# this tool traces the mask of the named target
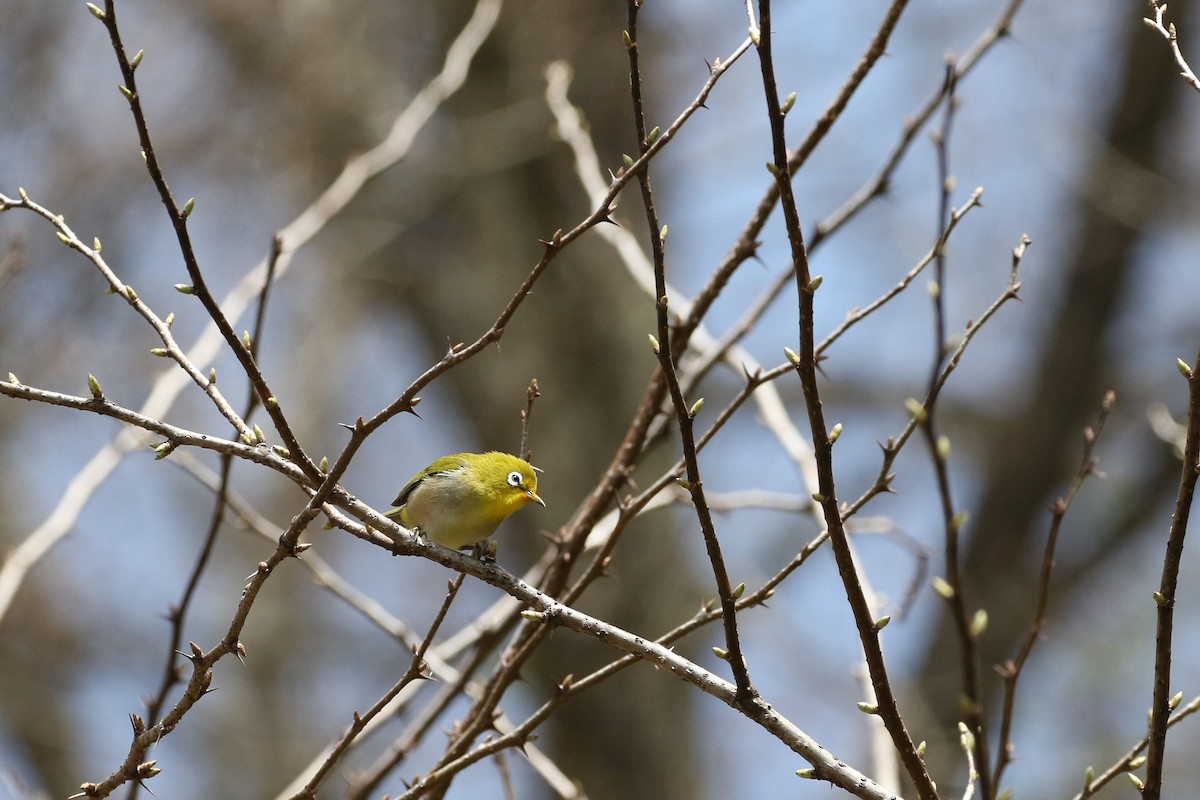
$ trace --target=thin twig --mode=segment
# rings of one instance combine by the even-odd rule
[[[380,714],[405,687],[418,680],[427,679],[428,666],[425,662],[425,656],[465,578],[465,573],[460,573],[448,583],[447,593],[440,608],[420,644],[415,650],[408,668],[396,683],[386,692],[363,714],[354,711],[351,725],[335,745],[304,787],[293,795],[293,800],[312,800],[316,797],[319,784],[347,751],[356,738],[373,718]]]
[[[1074,796],[1074,800],[1087,800],[1114,779],[1139,766],[1139,760],[1145,760],[1141,754],[1146,750],[1150,738],[1148,734],[1101,774],[1097,777],[1091,767],[1086,770],[1083,789]],[[1188,703],[1177,708],[1168,719],[1167,728],[1172,727],[1200,710],[1200,695]]]
[[[1178,40],[1176,28],[1173,22],[1164,26],[1164,17],[1167,6],[1159,0],[1149,0],[1149,4],[1154,13],[1154,18],[1143,18],[1147,26],[1161,35],[1170,45],[1173,56],[1180,71],[1180,76],[1194,89],[1200,92],[1200,80],[1192,70],[1182,53]]]
[[[1016,687],[1026,662],[1041,636],[1047,622],[1050,589],[1058,537],[1064,519],[1075,497],[1088,479],[1095,474],[1098,461],[1093,454],[1096,442],[1115,403],[1115,394],[1110,391],[1104,397],[1096,422],[1083,430],[1084,443],[1079,467],[1072,482],[1065,493],[1051,505],[1051,520],[1039,576],[1037,601],[1031,626],[1016,656],[996,668],[1004,681],[1004,694],[997,748],[996,766],[991,784],[995,789],[999,787],[1005,769],[1012,759],[1011,729],[1014,718]]]
[[[1189,393],[1183,463],[1178,493],[1169,531],[1159,589],[1154,595],[1157,606],[1155,660],[1145,786],[1143,793],[1144,800],[1157,800],[1161,796],[1167,727],[1172,694],[1170,686],[1175,602],[1184,544],[1200,469],[1200,353],[1190,367],[1180,362],[1188,383]]]
[[[963,520],[956,508],[951,483],[949,439],[938,434],[938,404],[932,400],[923,407],[919,417],[933,467],[942,519],[946,584],[950,590],[945,599],[949,606],[958,640],[959,664],[962,697],[970,743],[974,750],[972,768],[977,776],[982,796],[988,800],[994,796],[991,784],[990,756],[980,680],[977,640],[981,633],[986,611],[970,612],[966,595],[966,580],[961,570],[959,542]],[[933,388],[937,382],[947,354],[946,323],[946,247],[941,233],[950,223],[954,210],[951,204],[954,181],[950,168],[950,141],[958,102],[954,64],[952,60],[946,64],[942,126],[933,136],[937,158],[938,202],[936,221],[939,242],[934,248],[934,279],[929,288],[933,306],[933,353],[926,393],[927,397],[937,398]],[[974,789],[974,779],[969,786]]]

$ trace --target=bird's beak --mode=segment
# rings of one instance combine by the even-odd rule
[[[529,501],[534,502],[546,508],[545,502],[534,492],[530,490],[525,490]]]

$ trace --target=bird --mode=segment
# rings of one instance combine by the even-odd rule
[[[546,505],[537,493],[537,469],[525,460],[506,453],[493,451],[484,453],[459,453],[441,457],[413,476],[403,487],[385,515],[440,545],[454,549],[480,546],[510,514],[531,503]]]

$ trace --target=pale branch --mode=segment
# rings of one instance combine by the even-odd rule
[[[1154,14],[1153,18],[1142,18],[1146,25],[1168,42],[1180,74],[1184,81],[1194,89],[1200,92],[1200,80],[1193,71],[1183,54],[1178,41],[1176,26],[1172,23],[1164,24],[1164,16],[1168,5],[1158,0],[1147,0]]]

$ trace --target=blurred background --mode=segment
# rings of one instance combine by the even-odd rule
[[[1193,359],[1200,337],[1195,188],[1200,99],[1178,79],[1166,44],[1143,26],[1139,3],[1027,0],[1011,29],[961,84],[949,149],[957,206],[979,185],[984,199],[952,236],[944,291],[951,331],[959,331],[1005,290],[1013,247],[1029,233],[1020,294],[975,339],[939,403],[941,432],[951,438],[954,499],[971,514],[963,545],[970,606],[988,610],[982,670],[993,715],[1001,687],[989,666],[1013,655],[1030,622],[1050,503],[1066,489],[1105,389],[1115,389],[1118,403],[1096,450],[1104,477],[1088,483],[1064,524],[1047,629],[1022,677],[1008,785],[1022,798],[1073,795],[1088,765],[1108,766],[1144,734],[1152,687],[1154,600],[1180,464],[1149,423],[1152,408],[1180,417],[1187,393],[1173,361]],[[570,96],[586,116],[604,166],[634,151],[621,4],[534,1],[506,4],[463,89],[438,111],[403,162],[379,176],[301,252],[272,292],[259,360],[308,452],[336,456],[347,437],[337,424],[376,413],[447,349],[484,333],[542,251],[538,242],[591,212],[543,99],[546,64],[563,58],[575,67]],[[127,47],[147,51],[138,75],[151,133],[177,198],[197,198],[189,226],[211,288],[221,298],[268,252],[272,235],[317,197],[348,158],[373,146],[441,64],[472,3],[148,1],[118,3]],[[129,717],[158,686],[169,643],[168,608],[178,601],[210,520],[214,497],[175,460],[139,448],[118,463],[65,536],[31,571],[0,623],[0,798],[63,797],[114,770],[129,746]],[[359,498],[384,509],[405,479],[441,453],[517,448],[527,385],[539,381],[530,442],[548,507],[516,515],[503,527],[500,564],[520,574],[603,475],[655,365],[645,342],[655,314],[610,247],[591,232],[557,258],[497,346],[423,391],[420,417],[398,417],[367,442],[343,482]],[[106,32],[80,3],[4,0],[0,51],[0,192],[23,187],[88,241],[98,235],[109,263],[190,345],[207,321],[198,302],[171,289],[187,279],[172,232],[144,168]],[[290,564],[271,579],[243,635],[248,663],[220,662],[211,694],[151,753],[164,771],[150,784],[159,798],[273,798],[360,711],[390,687],[409,662],[405,650]],[[828,797],[829,786],[797,781],[797,756],[713,699],[638,665],[561,709],[536,742],[591,798]],[[152,331],[31,213],[0,215],[0,370],[30,385],[82,395],[91,371],[114,402],[138,408],[163,369]],[[902,603],[912,582],[943,573],[940,513],[927,452],[915,438],[897,462],[895,490],[867,507],[907,536],[861,536],[862,565],[896,617],[883,642],[913,737],[928,740],[938,786],[957,794],[966,778],[957,743],[957,652],[942,602],[922,583],[914,602]],[[668,277],[686,295],[699,290],[767,189],[770,151],[756,56],[747,54],[652,167],[658,210],[669,227]],[[741,625],[752,675],[768,701],[844,760],[870,769],[855,636],[832,556],[823,550]],[[907,9],[884,56],[795,183],[807,231],[877,172],[908,120],[941,84],[947,54],[962,54],[1003,12],[998,0],[926,0]],[[868,488],[880,466],[879,442],[903,429],[906,398],[923,395],[933,349],[932,311],[924,279],[832,347],[824,367],[825,416],[846,426],[836,451],[840,493],[849,500]],[[930,249],[939,228],[936,150],[922,132],[881,197],[816,251],[818,337],[888,289]],[[643,516],[621,542],[612,569],[579,606],[643,636],[667,631],[715,594],[694,515],[682,507]],[[47,520],[75,476],[121,428],[108,418],[0,400],[0,549],[9,553]],[[778,4],[773,21],[780,92],[797,91],[788,134],[799,142],[857,61],[887,5],[843,2]],[[746,35],[743,5],[663,0],[642,11],[639,37],[649,118],[665,127],[696,94],[714,57],[726,57]],[[450,574],[431,562],[391,558],[342,533],[311,528],[306,539],[347,581],[419,630],[433,618]],[[707,490],[809,493],[783,449],[748,406],[701,456]],[[818,532],[807,515],[746,507],[716,517],[733,580],[758,586]],[[243,580],[274,545],[231,524],[221,535],[182,634],[208,648],[225,632]],[[606,664],[615,652],[560,631],[500,706],[515,721],[539,706],[560,679]],[[734,324],[788,259],[781,221],[772,217],[756,261],[740,268],[706,322],[718,336]],[[1195,547],[1185,552],[1173,689],[1200,694]],[[281,530],[305,499],[269,471],[234,464],[236,488]],[[795,296],[788,289],[744,344],[770,366],[796,341]],[[1173,729],[1168,748],[1168,788],[1200,783],[1199,730],[1190,722]],[[228,430],[201,393],[189,387],[165,416],[171,423],[224,436]],[[449,797],[502,797],[499,769],[485,760],[455,782]],[[492,587],[468,580],[445,625],[454,631],[499,598]],[[395,795],[441,753],[438,733],[380,788]],[[505,759],[520,798],[552,796],[518,753]],[[717,671],[715,627],[682,641],[679,652]],[[700,389],[714,410],[741,388],[741,375],[717,370]],[[1178,0],[1169,14],[1200,61],[1200,21]],[[364,769],[407,721],[394,720],[343,768]],[[674,442],[650,454],[634,481],[645,487],[679,454]],[[235,408],[246,401],[235,361],[223,355],[214,365]],[[806,425],[795,378],[778,382],[796,425]],[[616,219],[641,237],[635,192],[626,192]],[[333,776],[321,796],[340,796],[344,780]]]

